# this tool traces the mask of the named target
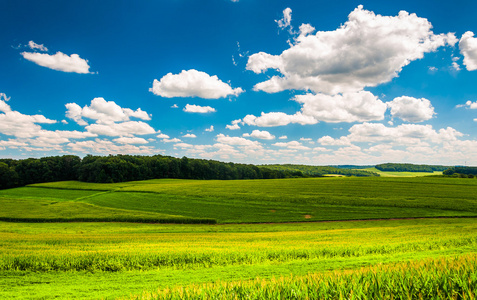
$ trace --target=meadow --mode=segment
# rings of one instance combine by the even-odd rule
[[[341,177],[339,178],[320,178],[296,179],[208,181],[167,179],[129,182],[113,184],[101,184],[70,181],[36,184],[25,187],[0,191],[0,204],[10,209],[0,212],[0,220],[39,221],[40,217],[45,221],[65,220],[76,221],[101,221],[159,222],[208,223],[247,223],[311,221],[425,217],[477,216],[477,180],[468,179],[419,177],[413,178],[355,178]]]
[[[339,178],[220,181],[177,180],[169,179],[109,184],[96,184],[77,182],[51,182],[0,191],[0,226],[0,299],[6,299],[265,299],[390,299],[392,294],[395,299],[475,299],[476,290],[477,238],[477,180],[453,178]]]

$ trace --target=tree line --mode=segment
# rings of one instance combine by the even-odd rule
[[[443,172],[443,175],[457,177],[461,177],[474,178],[477,174],[477,167],[466,167],[460,166],[462,167],[453,167],[448,169]]]
[[[324,176],[328,174],[333,174],[347,176],[365,177],[376,176],[380,176],[377,173],[364,170],[360,170],[356,168],[352,169],[339,168],[331,166],[318,166],[302,165],[286,164],[281,165],[264,165],[262,166],[273,170],[298,172],[305,176],[316,177]]]
[[[435,171],[443,171],[449,168],[449,166],[433,165],[422,165],[412,164],[392,163],[386,163],[382,164],[379,164],[375,166],[378,170],[382,171],[391,172],[429,172],[431,173]]]
[[[100,183],[110,183],[139,180],[156,179],[164,178],[217,180],[250,179],[269,179],[299,177],[305,177],[301,172],[289,170],[278,170],[247,164],[228,163],[211,160],[172,157],[159,155],[151,156],[118,155],[100,156],[87,155],[82,160],[79,156],[67,155],[41,158],[30,158],[21,160],[7,159],[0,159],[0,188],[10,188],[35,183],[71,180]]]

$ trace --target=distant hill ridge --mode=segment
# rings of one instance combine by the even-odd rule
[[[431,173],[437,171],[443,171],[448,169],[452,167],[449,166],[437,165],[414,164],[402,163],[386,163],[382,164],[379,164],[375,166],[375,168],[381,171],[388,172],[427,172]]]
[[[261,165],[260,167],[268,168],[272,170],[285,171],[300,172],[304,175],[317,177],[318,176],[322,176],[330,174],[348,176],[366,177],[375,176],[379,176],[379,174],[370,171],[358,170],[365,167],[357,166],[351,166],[351,165],[347,168],[339,166],[312,166],[308,165],[288,164],[275,164],[273,165]]]

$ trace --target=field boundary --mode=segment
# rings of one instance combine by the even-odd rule
[[[217,220],[210,218],[166,218],[162,219],[136,218],[30,218],[0,217],[0,221],[6,222],[19,223],[66,223],[89,222],[93,223],[98,222],[135,223],[163,224],[217,224]]]
[[[156,224],[197,224],[220,225],[236,225],[285,224],[327,223],[348,222],[390,221],[408,220],[431,219],[477,219],[477,215],[473,216],[440,216],[418,217],[392,218],[380,218],[358,219],[330,220],[291,221],[281,222],[219,222],[215,219],[209,218],[202,218],[198,219],[190,218],[151,219],[147,218],[30,218],[0,217],[0,222],[23,223],[106,223],[133,223]]]
[[[273,222],[247,222],[233,223],[229,222],[223,223],[219,223],[216,225],[223,225],[244,224],[242,225],[251,224],[289,224],[312,223],[320,223],[343,222],[350,222],[381,221],[392,221],[407,220],[430,219],[477,219],[477,214],[472,216],[432,216],[414,217],[392,218],[380,218],[358,219],[331,220],[321,220],[299,221]]]

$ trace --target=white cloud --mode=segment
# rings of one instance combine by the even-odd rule
[[[185,143],[177,143],[176,145],[175,143],[173,147],[176,148],[189,149],[194,147],[193,145]]]
[[[287,139],[288,138],[285,134],[284,136],[280,136],[279,139],[284,140],[282,139]]]
[[[99,135],[114,136],[130,137],[134,135],[142,135],[153,134],[157,132],[149,125],[141,121],[127,121],[127,122],[107,124],[94,124],[86,126],[85,128],[88,132]]]
[[[121,144],[147,144],[148,142],[148,141],[142,138],[134,137],[122,137],[112,140],[115,142]]]
[[[179,105],[175,104],[170,107],[172,108],[178,108],[178,106]]]
[[[307,138],[301,137],[303,138],[298,139],[303,142],[308,142],[310,144],[314,144],[314,142],[311,138]]]
[[[177,138],[172,138],[174,139],[163,139],[163,142],[168,143],[177,143],[181,142],[181,140]]]
[[[456,71],[460,71],[461,69],[459,64],[455,61],[451,63],[453,64],[451,65],[454,70]]]
[[[242,135],[244,136],[242,137],[252,137],[254,138],[267,140],[271,140],[275,139],[275,136],[271,134],[267,131],[253,130],[251,134],[246,133]]]
[[[265,71],[268,69],[274,69],[278,70],[283,69],[283,62],[280,56],[272,55],[268,54],[264,52],[260,52],[250,56],[248,60],[247,66],[247,70],[250,70],[256,73],[260,73]]]
[[[33,50],[37,50],[46,52],[49,50],[42,44],[40,45],[36,43],[33,41],[29,41],[28,46]]]
[[[316,122],[320,121],[329,122],[360,122],[378,120],[384,119],[384,114],[386,110],[386,105],[370,92],[364,91],[360,91],[355,93],[347,93],[331,96],[320,93],[315,95],[310,93],[303,95],[298,95],[293,99],[303,105],[301,112],[305,116],[313,118]]]
[[[300,142],[296,141],[291,141],[289,142],[279,142],[272,145],[274,146],[281,147],[296,150],[310,150],[310,148],[302,145]]]
[[[399,145],[412,145],[425,143],[427,142],[439,144],[456,141],[458,138],[463,136],[463,134],[450,127],[437,131],[430,125],[404,124],[394,127],[386,127],[385,125],[377,123],[364,123],[353,125],[349,130],[350,134],[346,138],[353,142],[384,142]]]
[[[66,72],[71,72],[83,74],[88,74],[90,67],[87,60],[83,59],[77,54],[73,54],[70,56],[61,52],[57,52],[56,54],[52,55],[44,53],[26,52],[22,52],[21,54],[24,58],[37,64],[41,66],[49,68],[55,70]]]
[[[389,102],[386,102],[387,106],[391,108],[391,116],[396,117],[408,122],[422,122],[431,119],[435,113],[434,109],[429,100],[424,98],[418,99],[412,97],[402,96],[403,97],[398,97]]]
[[[309,24],[301,24],[299,28],[299,35],[301,36],[305,36],[309,34],[310,34],[315,31],[315,28]]]
[[[344,122],[363,122],[383,120],[388,107],[390,107],[392,116],[411,122],[421,122],[430,119],[435,113],[430,101],[424,98],[420,99],[409,97],[399,97],[390,102],[384,103],[374,95],[367,91],[359,91],[359,92],[328,95],[322,93],[314,94],[309,93],[296,96],[292,99],[302,105],[302,110],[292,115],[281,112],[262,113],[259,117],[252,115],[248,115],[244,117],[242,122],[248,125],[263,127],[283,126],[290,124],[299,124],[304,125],[315,124],[319,122],[327,122],[331,123]]]
[[[194,134],[191,134],[189,133],[184,135],[181,137],[188,138],[194,138],[198,137]]]
[[[159,80],[155,79],[153,83],[153,87],[148,90],[152,92],[156,95],[168,98],[177,97],[198,97],[208,99],[216,99],[231,96],[237,96],[244,91],[240,88],[233,89],[230,85],[218,79],[217,75],[211,76],[206,73],[192,69],[188,71],[184,70],[179,74],[175,74],[169,73]]]
[[[6,141],[4,140],[0,140],[0,146],[3,147],[7,147],[16,149],[16,148],[28,146],[29,145],[25,142],[22,142],[17,140],[11,139],[10,139]]]
[[[470,31],[467,31],[467,32],[463,34],[459,42],[460,53],[464,56],[464,58],[463,62],[467,69],[467,70],[472,71],[477,69],[477,38],[474,38],[474,33]]]
[[[350,140],[346,137],[342,137],[338,139],[335,139],[330,136],[324,136],[319,139],[318,138],[318,143],[322,144],[320,145],[333,146],[347,146],[351,145],[351,144]]]
[[[207,113],[216,112],[215,108],[213,108],[209,106],[202,106],[186,104],[186,105],[183,110],[184,112],[197,113]]]
[[[240,119],[236,120],[233,120],[231,125],[226,125],[226,129],[233,130],[237,130],[241,128],[239,127],[241,126],[237,125],[243,121]]]
[[[3,95],[0,95],[0,111],[3,112],[8,113],[6,112],[11,112],[11,108],[5,101],[8,101],[7,97],[4,102],[2,99],[1,101],[1,96]]]
[[[475,102],[473,102],[469,100],[470,101],[467,101],[463,106],[462,104],[460,105],[455,106],[458,108],[462,107],[466,107],[470,109],[477,109],[477,101]]]
[[[8,96],[4,93],[0,93],[0,100],[1,102],[3,97],[3,101],[8,101],[12,98],[10,97],[6,97]]]
[[[66,116],[79,124],[84,126],[88,124],[82,117],[94,120],[98,123],[109,124],[114,122],[129,121],[131,116],[137,118],[144,120],[151,120],[151,119],[147,112],[143,111],[139,108],[135,111],[128,108],[122,108],[113,101],[107,101],[101,97],[92,99],[90,106],[86,105],[82,108],[75,103],[69,103],[64,106],[67,108]]]
[[[75,152],[88,153],[95,152],[93,153],[110,154],[121,154],[125,153],[132,154],[151,154],[159,152],[163,152],[148,146],[136,146],[128,144],[120,145],[115,144],[111,141],[107,140],[95,139],[97,140],[92,140],[70,143],[67,145],[71,150]]]
[[[0,113],[0,133],[7,135],[16,137],[16,140],[9,139],[9,143],[0,143],[0,147],[19,148],[26,151],[56,151],[64,153],[69,151],[65,150],[65,145],[75,151],[86,152],[90,153],[93,151],[100,153],[141,153],[148,154],[153,152],[151,147],[139,147],[131,146],[131,144],[144,144],[149,143],[144,139],[133,136],[138,135],[156,133],[154,129],[144,122],[138,122],[130,121],[119,123],[109,123],[105,124],[99,123],[93,124],[85,127],[86,131],[46,130],[39,124],[53,124],[58,122],[39,115],[25,115],[17,111],[13,111],[4,101],[0,100],[0,110],[4,113]],[[79,142],[70,140],[85,139],[99,136],[97,135],[116,136],[120,137],[112,141],[96,139]],[[124,109],[126,115],[137,115],[139,111],[133,111],[129,109]],[[109,112],[109,116],[114,116],[113,112]],[[123,144],[118,145],[114,143]]]
[[[299,112],[293,115],[288,115],[284,113],[280,112],[276,112],[264,113],[262,112],[261,116],[257,117],[253,115],[248,115],[243,118],[243,122],[249,125],[253,125],[261,127],[267,127],[282,126],[287,125],[293,123],[304,125],[309,124],[315,124],[318,122],[314,118],[310,116],[306,116]]]
[[[161,133],[155,137],[158,137],[156,138],[165,139],[169,139],[170,137],[168,135]]]
[[[222,134],[218,134],[217,136],[217,140],[219,143],[228,145],[233,146],[245,146],[251,148],[262,148],[261,144],[260,143],[256,141],[252,141],[241,137],[234,137],[226,136]]]
[[[308,90],[330,94],[354,92],[383,83],[388,82],[398,75],[402,68],[412,61],[422,58],[427,53],[447,44],[454,45],[457,41],[453,33],[436,35],[431,31],[432,25],[425,19],[401,10],[398,16],[393,17],[377,15],[358,6],[355,10],[350,13],[346,23],[334,31],[319,31],[315,35],[307,34],[300,35],[294,44],[280,55],[272,55],[261,52],[250,56],[246,69],[259,73],[270,68],[279,70],[282,76],[274,76],[268,80],[257,84],[253,89],[273,93],[289,89]],[[310,32],[307,28],[304,32]]]
[[[314,153],[315,152],[330,152],[333,150],[322,147],[316,147],[312,149]]]
[[[212,125],[208,128],[204,130],[207,132],[213,132],[214,130],[214,126]]]
[[[283,10],[283,15],[282,19],[276,21],[280,29],[282,29],[282,30],[288,27],[290,27],[290,30],[292,30],[291,23],[291,18],[292,10],[288,7]]]
[[[58,121],[52,120],[47,118],[42,115],[25,115],[17,111],[12,111],[9,105],[4,102],[0,100],[0,109],[3,113],[0,116],[0,133],[17,137],[28,138],[36,136],[42,131],[41,126],[37,124],[53,124]]]

